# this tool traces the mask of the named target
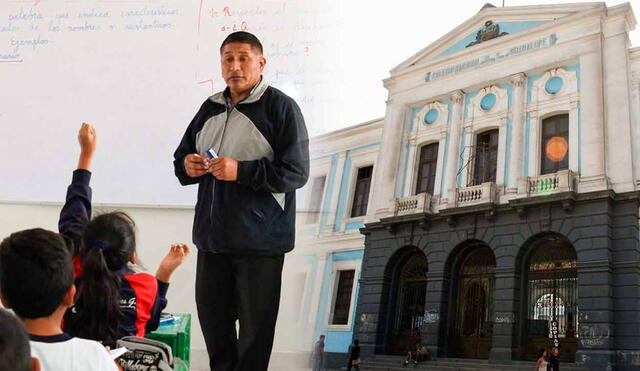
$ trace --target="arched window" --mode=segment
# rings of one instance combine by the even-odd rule
[[[427,192],[433,195],[436,173],[438,150],[438,143],[434,143],[422,147],[420,154],[420,159],[418,167],[418,174],[416,186],[416,194]]]
[[[569,114],[561,114],[545,118],[542,123],[541,148],[541,174],[549,174],[568,169],[569,145]]]

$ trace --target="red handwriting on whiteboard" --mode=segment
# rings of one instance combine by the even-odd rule
[[[235,24],[224,26],[226,25],[221,26],[220,29],[221,32],[230,31],[247,31],[249,28],[247,22],[244,21],[239,24]]]
[[[213,79],[205,79],[207,80],[198,81],[197,84],[209,84],[210,86],[211,93],[213,96],[214,92]]]
[[[211,18],[215,18],[219,16],[230,17],[232,16],[231,9],[227,6],[226,6],[220,10],[216,9],[218,8],[213,8],[209,9],[207,13],[208,13]]]

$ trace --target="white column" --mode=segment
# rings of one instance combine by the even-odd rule
[[[333,233],[335,225],[335,223],[340,196],[340,192],[343,175],[346,156],[346,151],[344,151],[339,153],[335,175],[333,182],[332,187],[329,191],[332,197],[330,200],[329,209],[322,211],[327,214],[327,223],[324,231],[320,231],[320,234],[325,233]],[[327,183],[331,180],[327,178]]]
[[[416,157],[419,155],[417,149],[417,135],[410,135],[408,139],[408,148],[404,149],[408,151],[408,160],[404,163],[404,157],[401,157],[402,165],[401,173],[398,179],[402,185],[402,180],[400,176],[406,176],[404,183],[404,188],[399,191],[400,196],[404,193],[407,197],[415,194],[417,171],[415,164],[416,164]]]
[[[606,152],[606,174],[616,192],[632,191],[634,186],[632,161],[628,159],[632,157],[630,97],[629,64],[628,48],[629,44],[626,21],[623,17],[608,22],[603,26],[604,40],[604,88],[606,124],[605,128],[606,138],[605,148]]]
[[[434,186],[434,196],[438,194],[438,197],[443,197],[440,192],[441,184],[443,181],[442,172],[442,168],[444,161],[446,143],[447,133],[446,129],[440,132],[440,137],[438,146],[438,150],[436,170],[436,176]],[[446,194],[446,191],[442,192]]]
[[[496,178],[495,185],[502,185],[499,188],[501,193],[504,192],[507,185],[503,183],[505,183],[504,174],[506,166],[505,157],[506,157],[507,131],[507,117],[505,116],[500,118],[499,131],[498,135],[499,137],[498,151],[498,155],[496,167]]]
[[[636,76],[632,81],[631,100],[631,116],[632,138],[634,170],[634,176],[637,186],[640,186],[640,77]]]
[[[391,213],[395,198],[397,173],[399,168],[399,157],[401,150],[403,136],[403,130],[405,126],[403,119],[405,113],[402,105],[390,99],[387,103],[387,107],[384,122],[382,141],[374,171],[374,187],[372,196],[369,198],[373,201],[371,211],[374,214],[372,219],[369,215],[366,220],[379,219],[387,216]]]
[[[462,149],[462,153],[458,155],[458,165],[456,169],[456,186],[458,178],[460,178],[460,187],[463,188],[467,186],[471,181],[469,175],[473,176],[474,170],[472,161],[475,155],[475,149],[476,139],[477,139],[473,130],[473,122],[469,122],[463,127],[460,139],[460,146]]]
[[[607,188],[607,182],[605,176],[605,155],[604,140],[605,136],[604,121],[602,58],[600,50],[580,55],[581,81],[581,87],[580,96],[581,100],[582,122],[581,134],[582,138],[580,186],[580,192],[601,190]]]
[[[524,103],[524,93],[526,78],[526,74],[519,73],[511,77],[511,82],[514,87],[513,92],[513,101],[512,112],[510,145],[508,182],[506,190],[506,194],[517,194],[518,180],[523,174],[523,170],[524,164],[523,160],[524,140]]]
[[[577,173],[579,169],[578,154],[579,143],[578,132],[579,121],[578,116],[579,116],[578,103],[576,99],[572,98],[569,105],[570,110],[569,113],[569,170],[573,171]]]
[[[542,153],[541,150],[541,122],[537,108],[535,107],[529,111],[530,124],[529,133],[529,139],[528,174],[524,174],[527,176],[535,176],[540,175],[540,165]]]
[[[456,182],[459,159],[460,136],[462,128],[464,93],[459,90],[452,93],[450,98],[453,104],[451,122],[449,130],[449,138],[447,158],[447,162],[445,172],[445,185],[444,183],[445,194],[440,202],[455,205],[455,198]]]
[[[312,349],[313,341],[314,341],[316,325],[319,317],[318,314],[322,308],[319,308],[320,298],[322,291],[324,272],[325,271],[328,254],[324,253],[318,253],[318,261],[316,273],[314,278],[314,288],[311,300],[309,321],[307,327],[307,340],[306,349]]]

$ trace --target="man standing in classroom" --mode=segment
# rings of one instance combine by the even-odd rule
[[[267,370],[272,347],[280,296],[282,267],[285,253],[293,249],[295,237],[295,190],[305,185],[309,172],[308,134],[301,111],[293,99],[267,84],[262,75],[266,62],[260,41],[249,32],[236,32],[227,36],[220,47],[222,75],[227,85],[226,89],[212,96],[204,102],[187,129],[174,155],[175,174],[182,185],[199,184],[193,229],[193,238],[198,250],[196,281],[196,300],[200,322],[209,354],[211,371],[254,371]],[[236,318],[240,325],[236,335]]]

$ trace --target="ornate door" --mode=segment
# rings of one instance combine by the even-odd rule
[[[391,354],[405,354],[409,348],[415,348],[415,344],[421,341],[421,333],[423,325],[425,306],[427,262],[426,257],[421,253],[416,253],[408,258],[400,273],[398,281],[398,291],[394,324],[391,336],[390,348]]]
[[[473,249],[464,259],[459,271],[456,300],[456,317],[454,329],[454,353],[455,357],[488,359],[491,346],[492,334],[492,325],[495,261],[492,251],[487,247],[482,245]]]

